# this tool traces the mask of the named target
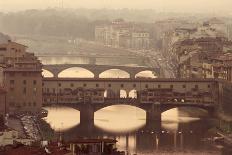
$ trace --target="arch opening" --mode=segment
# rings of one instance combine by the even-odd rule
[[[94,73],[84,68],[80,67],[73,67],[66,69],[62,71],[58,74],[58,77],[67,78],[94,78]]]
[[[146,70],[145,71],[141,71],[136,74],[135,77],[136,78],[157,78],[157,76],[152,72],[154,71]]]
[[[119,92],[119,97],[122,98],[127,98],[128,96],[126,90],[121,89]]]
[[[94,124],[99,128],[106,131],[111,132],[118,132],[118,133],[122,132],[133,131],[141,128],[146,125],[146,112],[142,109],[134,106],[128,105],[111,105],[113,106],[108,106],[103,108],[99,110],[94,113]]]
[[[99,78],[130,78],[130,74],[127,72],[123,70],[119,69],[110,69],[108,70],[107,70],[99,74]]]
[[[110,89],[108,89],[104,91],[104,98],[116,98],[116,95],[114,91]]]
[[[45,77],[49,77],[47,78],[54,77],[54,75],[51,71],[44,69],[42,69],[42,76]]]
[[[137,99],[138,98],[138,94],[137,90],[134,89],[130,91],[129,94],[129,98]]]

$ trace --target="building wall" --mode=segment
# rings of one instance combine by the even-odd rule
[[[0,56],[9,57],[13,57],[18,58],[16,57],[21,57],[23,56],[26,49],[26,46],[18,44],[18,43],[13,42],[9,41],[9,43],[4,44],[0,44]]]
[[[232,83],[228,82],[223,82],[221,85],[222,88],[221,89],[222,95],[221,93],[222,97],[222,108],[223,112],[224,112],[229,115],[231,115],[232,107],[232,102],[231,104],[232,98],[232,94],[231,96],[232,88]]]
[[[6,94],[5,90],[0,89],[0,115],[5,115],[7,106],[6,101]]]
[[[18,112],[22,112],[26,111],[31,112],[37,112],[41,109],[42,105],[42,81],[41,72],[6,72],[6,87],[8,92],[7,95],[8,111],[11,113]]]
[[[0,56],[3,61],[1,61],[1,65],[5,65],[4,69],[0,71],[4,81],[4,85],[7,92],[6,99],[6,108],[7,112],[12,114],[22,112],[30,112],[34,113],[40,111],[42,104],[42,66],[39,60],[35,57],[33,53],[26,53],[26,46],[13,42],[9,41],[8,43],[4,44],[0,44]]]

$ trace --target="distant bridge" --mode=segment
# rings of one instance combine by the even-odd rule
[[[43,69],[50,71],[53,75],[54,77],[58,77],[59,73],[65,70],[66,69],[72,68],[74,67],[78,67],[86,69],[94,74],[94,78],[99,78],[99,75],[105,71],[112,69],[119,69],[124,71],[128,73],[132,79],[135,78],[136,74],[137,74],[143,71],[152,71],[157,76],[161,75],[160,74],[160,68],[157,67],[157,68],[138,66],[134,67],[130,66],[121,66],[105,65],[101,65],[83,64],[54,64],[50,65],[43,65]]]
[[[63,64],[68,63],[72,62],[71,63],[75,64],[76,62],[80,63],[91,64],[113,64],[117,65],[124,64],[135,64],[144,65],[149,64],[150,60],[150,58],[148,57],[144,57],[132,55],[102,55],[98,54],[94,55],[88,54],[62,54],[48,55],[44,54],[46,55],[37,55],[41,61],[45,64],[50,64],[51,61],[60,61],[59,63]]]

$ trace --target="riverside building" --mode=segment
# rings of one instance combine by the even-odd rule
[[[6,112],[12,114],[25,112],[32,113],[36,113],[40,111],[42,104],[42,65],[34,54],[26,52],[27,47],[21,44],[16,43],[9,40],[7,43],[0,44],[0,54],[1,74],[1,85],[5,88],[6,92]]]

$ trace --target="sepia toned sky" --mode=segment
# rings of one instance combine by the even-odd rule
[[[186,12],[231,12],[232,8],[232,0],[63,0],[63,4],[64,8],[107,8],[114,9],[123,8],[146,9],[155,9],[159,11],[163,11]],[[0,11],[15,11],[29,9],[42,9],[58,7],[62,7],[62,0],[0,0]]]

